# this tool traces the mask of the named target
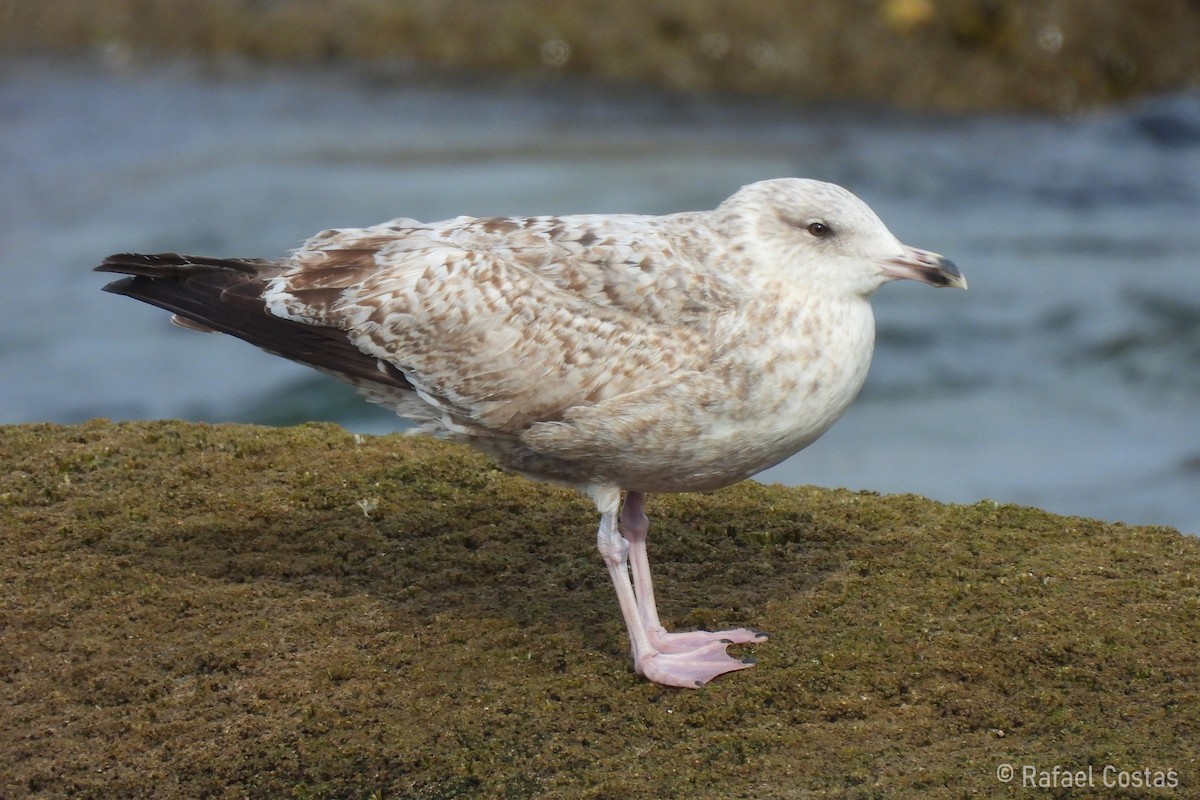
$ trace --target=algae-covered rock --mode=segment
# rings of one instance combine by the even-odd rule
[[[356,437],[328,424],[281,430],[248,426],[94,421],[77,427],[43,424],[0,427],[0,722],[0,796],[401,798],[494,797],[946,797],[1007,795],[1031,766],[1062,784],[1062,770],[1092,770],[1091,797],[1121,775],[1174,780],[1177,788],[1142,790],[1142,796],[1184,796],[1200,784],[1200,693],[1197,674],[1200,542],[1167,529],[1128,527],[987,502],[953,507],[916,497],[744,484],[711,494],[651,497],[651,547],[667,626],[753,625],[773,633],[752,650],[760,665],[693,691],[665,689],[633,675],[617,604],[593,544],[595,510],[572,492],[511,477],[469,450],[419,437]],[[1005,764],[1017,769],[1010,785],[996,777]]]
[[[524,0],[483,4],[470,0],[365,0],[264,2],[260,0],[85,0],[0,0],[0,52],[99,51],[119,65],[136,56],[176,57],[186,55],[297,64],[360,62],[453,71],[459,74],[574,74],[613,83],[657,85],[683,90],[761,93],[787,100],[861,101],[948,110],[1021,109],[1068,112],[1151,93],[1188,89],[1200,79],[1200,9],[1193,0],[1102,2],[1095,0],[780,0],[685,2],[678,0]]]

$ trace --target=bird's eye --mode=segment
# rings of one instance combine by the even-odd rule
[[[832,228],[825,223],[820,221],[813,221],[807,224],[806,229],[809,234],[817,238],[825,238],[831,236],[834,232]]]

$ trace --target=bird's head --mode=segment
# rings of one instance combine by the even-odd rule
[[[785,273],[790,280],[868,297],[883,284],[896,279],[913,279],[936,287],[949,286],[967,289],[966,280],[953,262],[937,254],[900,243],[869,206],[849,191],[837,185],[809,179],[788,179],[767,180],[746,186],[723,203],[721,209],[733,212],[748,227],[745,231],[760,260]]]

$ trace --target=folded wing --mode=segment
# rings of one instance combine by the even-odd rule
[[[342,330],[360,352],[394,367],[425,400],[450,418],[447,423],[514,435],[535,422],[561,419],[569,408],[595,404],[706,364],[719,343],[713,335],[717,318],[737,305],[739,292],[698,267],[700,235],[690,236],[681,244],[667,239],[644,217],[563,217],[522,219],[460,219],[428,226],[406,219],[367,229],[328,231],[307,242],[287,267],[269,279],[261,296],[269,313],[299,324]]]

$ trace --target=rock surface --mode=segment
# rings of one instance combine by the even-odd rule
[[[37,424],[0,427],[0,795],[104,797],[746,797],[987,796],[1003,792],[996,771],[1005,764],[1042,768],[1092,769],[1098,792],[1104,766],[1175,774],[1182,787],[1200,783],[1200,594],[1200,541],[1168,529],[1129,527],[998,504],[944,505],[917,497],[745,484],[710,494],[651,497],[651,548],[667,603],[663,621],[678,628],[747,624],[773,633],[755,652],[760,665],[691,693],[645,684],[630,671],[616,602],[593,546],[594,512],[585,498],[505,474],[470,450],[414,436],[354,437],[331,424],[275,429],[245,426],[93,421],[79,426]]]

